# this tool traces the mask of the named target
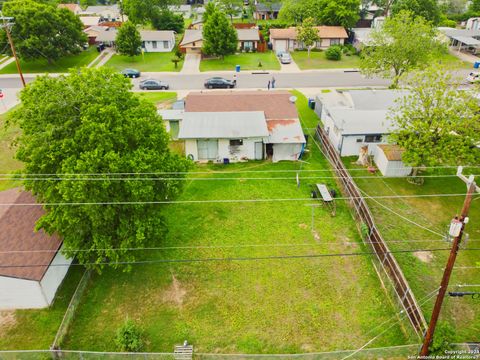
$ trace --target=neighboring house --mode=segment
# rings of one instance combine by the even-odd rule
[[[175,14],[177,14],[181,15],[185,18],[190,18],[190,17],[192,14],[192,6],[190,5],[168,5],[168,9]]]
[[[127,21],[126,16],[121,14],[121,10],[118,4],[111,5],[104,5],[88,6],[83,13],[85,15],[95,15],[100,16],[102,20],[111,21]]]
[[[180,46],[181,50],[187,53],[200,53],[203,45],[203,34],[201,29],[186,29],[182,41],[180,42]],[[246,51],[257,50],[260,42],[260,35],[258,29],[236,29],[237,33],[238,41],[238,50],[242,51]]]
[[[81,16],[79,17],[85,29],[86,28],[93,26],[99,25],[101,21],[101,17],[99,16]]]
[[[68,3],[66,4],[58,4],[58,8],[62,8],[67,9],[74,13],[75,15],[79,15],[83,11],[80,5],[72,3]]]
[[[439,27],[438,29],[441,34],[445,37],[450,46],[457,48],[459,51],[465,49],[472,48],[476,48],[480,47],[480,29],[457,29],[446,27]]]
[[[391,144],[383,144],[381,145],[377,145],[373,151],[374,157],[374,161],[377,167],[383,176],[396,177],[404,177],[409,175],[412,171],[412,167],[405,165],[402,160],[402,155],[405,151],[397,145]]]
[[[89,45],[94,45],[97,41],[97,36],[102,32],[106,31],[107,29],[107,27],[101,26],[90,26],[84,30],[84,32],[87,36]]]
[[[280,10],[282,6],[283,5],[279,2],[280,3],[274,3],[270,5],[271,4],[257,3],[255,6],[255,10],[253,14],[254,19],[257,20],[262,20],[277,19]]]
[[[282,29],[270,29],[270,40],[273,50],[277,52],[280,51],[291,51],[305,48],[302,42],[297,41],[297,29],[293,27]],[[316,26],[320,40],[315,43],[315,48],[320,49],[325,49],[333,45],[343,45],[348,36],[346,30],[340,26]]]
[[[373,153],[377,144],[387,143],[388,135],[396,128],[387,115],[390,110],[396,106],[396,100],[406,95],[407,91],[385,90],[352,90],[350,91],[334,91],[317,95],[315,111],[319,116],[331,142],[338,151],[341,156],[352,156],[359,155],[361,147],[368,146],[368,153]]]
[[[466,27],[465,25],[466,30],[480,30],[480,18],[478,17],[474,17],[476,18],[469,18],[466,23]]]
[[[201,18],[198,19],[193,21],[192,22],[189,27],[189,29],[200,30],[202,30],[203,26],[203,19]]]
[[[141,30],[140,35],[142,42],[142,49],[146,52],[168,52],[172,51],[175,45],[175,31],[157,31]],[[96,38],[96,43],[103,43],[109,46],[115,46],[115,42],[117,34],[117,30],[114,28],[107,28],[106,30],[99,32]]]
[[[55,295],[67,272],[72,259],[66,259],[60,252],[62,241],[58,236],[46,234],[43,230],[34,231],[36,221],[42,216],[44,212],[41,206],[19,204],[35,204],[35,198],[28,192],[16,188],[0,192],[0,203],[5,204],[12,204],[0,207],[0,265],[0,310],[13,309],[46,308],[53,302]]]
[[[191,93],[185,98],[185,111],[183,115],[183,119],[179,121],[179,133],[178,138],[185,140],[185,146],[186,156],[196,161],[210,161],[225,162],[225,158],[230,162],[252,159],[262,160],[269,157],[275,162],[283,160],[298,160],[303,152],[306,141],[300,123],[298,114],[294,103],[290,101],[291,94],[285,91],[265,92],[254,91],[238,92],[221,92]]]
[[[371,44],[371,33],[373,29],[371,28],[354,28],[353,30],[352,28],[353,36],[353,45],[359,52],[363,47],[368,46]]]

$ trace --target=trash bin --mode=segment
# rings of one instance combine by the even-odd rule
[[[474,68],[477,69],[480,67],[480,62],[476,61],[474,64]]]
[[[308,102],[309,109],[310,107],[313,111],[315,108],[315,101],[314,99],[309,99]]]
[[[311,103],[313,100],[314,99],[310,98],[308,100],[308,107],[310,108],[311,107]]]
[[[236,65],[235,68],[235,70],[237,73],[240,72],[240,65]]]

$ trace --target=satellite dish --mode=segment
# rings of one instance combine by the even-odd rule
[[[290,102],[295,103],[297,101],[297,97],[295,96],[291,96],[289,99]]]

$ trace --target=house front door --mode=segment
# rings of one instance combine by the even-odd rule
[[[261,142],[255,142],[255,160],[262,160],[263,158],[263,143]]]

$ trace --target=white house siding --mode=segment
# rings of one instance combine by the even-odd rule
[[[412,167],[407,166],[401,161],[388,160],[383,151],[377,147],[375,147],[374,156],[374,161],[377,167],[383,176],[396,177],[402,177],[407,176],[412,172]]]
[[[340,142],[341,149],[340,156],[355,156],[360,154],[360,148],[366,145],[368,146],[368,153],[372,155],[375,153],[376,145],[379,144],[383,144],[387,143],[385,135],[380,142],[370,143],[365,142],[365,135],[344,135],[342,140]]]
[[[218,139],[218,155],[217,159],[222,162],[224,158],[228,158],[230,162],[240,161],[243,159],[255,159],[255,143],[258,142],[262,143],[262,150],[263,148],[263,138],[248,138],[243,140],[243,145],[234,146],[230,146],[230,139]],[[185,142],[185,153],[187,156],[192,155],[194,161],[201,161],[207,159],[199,159],[198,152],[197,139],[186,139]],[[263,153],[262,156],[263,159]]]
[[[31,280],[0,276],[0,310],[22,309],[43,308],[49,305],[46,298],[43,293],[39,282]]]
[[[174,41],[170,40],[166,41],[144,41],[143,43],[143,47],[145,52],[171,52],[174,46]]]
[[[292,143],[285,144],[273,144],[273,154],[272,161],[275,162],[286,160],[293,161],[298,160],[300,154],[302,150],[302,144]]]
[[[64,263],[70,265],[73,259],[66,259],[59,251],[56,255],[40,282],[41,287],[48,303],[51,304],[55,296],[57,290],[67,273],[70,266],[63,266]]]

